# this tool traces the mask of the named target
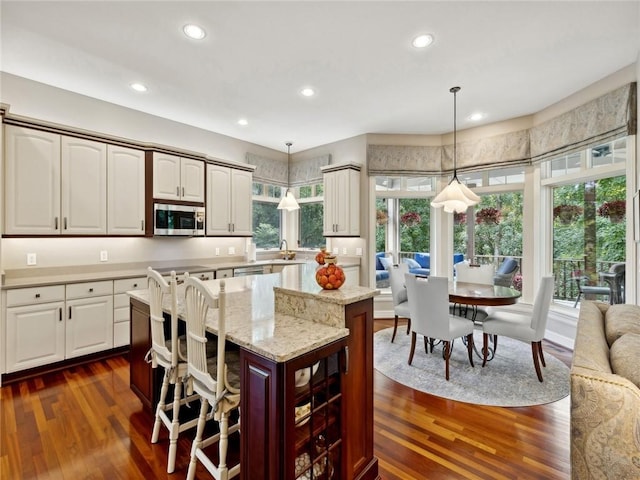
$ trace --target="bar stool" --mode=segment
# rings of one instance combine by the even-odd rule
[[[226,327],[225,323],[226,303],[225,280],[220,281],[220,290],[217,297],[198,279],[185,274],[185,298],[187,325],[188,388],[199,394],[201,403],[196,435],[191,447],[191,457],[187,474],[187,480],[194,480],[198,460],[207,469],[216,480],[229,480],[240,473],[240,463],[230,468],[227,464],[228,435],[238,431],[240,427],[239,411],[237,420],[229,425],[231,412],[239,410],[240,400],[240,364],[238,351],[225,351],[226,341]],[[217,341],[217,356],[213,357],[207,356],[206,319],[212,309],[217,309],[218,336]],[[207,438],[203,438],[206,421],[212,417],[218,422],[219,430]],[[214,443],[218,444],[217,466],[204,449]],[[212,412],[208,413],[210,405]]]

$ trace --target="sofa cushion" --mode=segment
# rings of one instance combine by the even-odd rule
[[[428,253],[415,253],[414,256],[415,260],[416,260],[420,267],[428,269],[430,269],[430,254]]]
[[[640,358],[640,334],[628,333],[623,335],[614,342],[610,350],[610,360],[613,373],[624,377],[631,381],[640,388],[640,370],[638,367],[638,362]]]
[[[384,252],[379,252],[377,253],[376,254],[376,265],[375,269],[378,270],[385,270],[385,269],[381,263],[380,260],[380,258],[385,256],[387,254]]]
[[[409,269],[416,268],[421,268],[420,264],[415,260],[410,258],[405,258],[404,257],[403,262],[407,264]]]
[[[605,326],[607,342],[611,347],[617,339],[626,333],[635,333],[640,334],[640,306],[634,305],[619,304],[617,305],[612,305],[607,311],[605,315]]]
[[[389,270],[393,263],[392,259],[388,257],[378,257],[378,259],[382,266],[384,270]]]

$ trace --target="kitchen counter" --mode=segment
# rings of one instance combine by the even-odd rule
[[[165,271],[170,271],[171,268],[189,269],[191,273],[207,272],[255,266],[277,266],[298,265],[308,263],[317,266],[309,260],[293,260],[267,259],[250,262],[245,261],[241,256],[233,259],[216,262],[209,259],[174,260],[159,262],[148,262],[113,264],[100,264],[58,267],[31,267],[19,269],[6,270],[2,277],[2,289],[6,289],[43,286],[58,284],[121,279],[146,276],[146,270],[148,266]],[[340,264],[345,267],[359,265],[359,261],[348,259]]]
[[[315,281],[315,264],[286,265],[281,273],[248,276],[224,279],[227,293],[227,321],[226,328],[228,340],[240,346],[277,362],[284,362],[344,337],[350,333],[345,329],[343,306],[373,297],[378,291],[363,287],[347,286],[335,291],[323,291]],[[218,330],[218,311],[214,310],[209,312],[206,329],[215,335]],[[146,289],[128,292],[130,297],[148,305],[148,293]],[[184,285],[178,285],[178,316],[184,319]],[[221,280],[210,280],[203,283],[216,295],[219,290]]]

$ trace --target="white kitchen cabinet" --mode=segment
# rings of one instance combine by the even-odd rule
[[[176,200],[203,203],[205,199],[205,188],[204,184],[205,166],[203,161],[154,152],[153,157],[153,195],[154,199]]]
[[[252,172],[213,164],[207,164],[207,188],[206,231],[207,235],[242,236],[252,236]]]
[[[16,126],[6,125],[5,130],[5,233],[14,235],[29,234],[60,234],[60,196],[61,180],[60,157],[60,135]]]
[[[145,235],[145,159],[143,151],[114,145],[107,145],[107,170],[108,174],[107,189],[107,234],[112,235]]]
[[[113,320],[113,344],[114,348],[130,344],[130,304],[129,297],[125,292],[133,290],[141,290],[147,288],[147,281],[146,277],[135,277],[137,278],[119,279],[114,281]]]
[[[6,336],[3,340],[6,347],[6,372],[13,372],[36,367],[64,360],[65,352],[64,286],[49,286],[43,287],[11,290],[7,292],[6,301]]]
[[[61,136],[61,218],[62,224],[60,233],[69,234],[105,235],[107,230],[107,145],[103,143],[71,137]]]
[[[324,237],[341,236],[360,236],[360,166],[352,164],[334,165],[322,167],[324,182],[324,214],[323,233]]]
[[[65,345],[65,358],[72,358],[113,348],[113,281],[103,281],[101,282],[90,282],[66,285],[66,312]]]
[[[350,266],[348,267],[343,267],[344,272],[345,276],[345,280],[344,285],[347,286],[360,286],[360,266]]]

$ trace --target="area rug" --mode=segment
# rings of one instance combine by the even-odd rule
[[[411,388],[444,398],[475,404],[509,407],[538,405],[557,401],[569,395],[569,367],[545,351],[546,367],[542,367],[543,382],[538,381],[533,363],[530,344],[499,336],[497,354],[483,369],[481,359],[474,354],[474,369],[470,366],[466,347],[460,339],[456,339],[450,362],[450,381],[445,380],[445,364],[442,354],[442,345],[436,345],[432,354],[425,353],[423,339],[419,335],[412,365],[407,364],[410,348],[410,335],[406,335],[403,327],[399,327],[394,343],[390,342],[393,329],[389,327],[374,334],[374,367],[387,377]],[[474,340],[479,352],[482,344],[482,332],[475,331]]]

